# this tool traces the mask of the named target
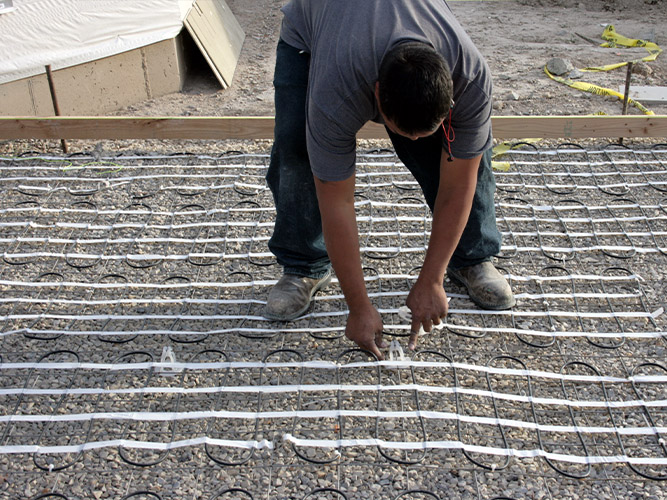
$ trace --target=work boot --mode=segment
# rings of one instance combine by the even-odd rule
[[[275,284],[269,293],[265,310],[264,315],[267,319],[285,321],[294,319],[301,315],[308,309],[311,300],[315,293],[329,284],[331,279],[331,271],[321,278],[312,278],[289,274],[284,274],[280,280]]]
[[[514,306],[516,302],[512,291],[507,281],[498,271],[490,261],[486,261],[476,265],[457,269],[447,268],[447,274],[451,279],[465,286],[472,301],[483,309],[498,310],[508,309]]]

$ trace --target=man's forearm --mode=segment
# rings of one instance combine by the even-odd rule
[[[366,290],[361,264],[359,246],[358,231],[354,206],[354,177],[348,180],[332,183],[316,180],[324,236],[328,254],[336,274],[350,310],[361,307],[368,306],[369,300]]]
[[[360,256],[358,232],[354,204],[354,189],[355,181],[352,177],[346,180],[337,182],[325,182],[315,179],[324,235],[328,254],[337,276],[349,309],[349,314],[345,331],[346,336],[361,348],[370,352],[381,361],[384,357],[380,349],[383,345],[382,336],[382,318],[371,302],[366,291]]]
[[[475,191],[480,157],[469,160],[454,159],[454,162],[444,163],[441,169],[441,179],[433,215],[433,221],[430,240],[422,268],[421,275],[430,277],[433,281],[443,282],[447,266],[456,248],[467,223],[470,213]]]

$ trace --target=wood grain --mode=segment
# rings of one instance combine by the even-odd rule
[[[234,139],[269,139],[273,137],[274,117],[0,117],[0,139],[206,139],[211,140]],[[559,138],[563,139],[619,137],[667,138],[667,115],[653,116],[526,116],[492,117],[493,135],[498,139],[541,138]],[[384,127],[373,123],[369,123],[358,132],[359,139],[387,138]]]

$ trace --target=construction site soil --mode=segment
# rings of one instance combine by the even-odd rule
[[[556,115],[621,114],[623,106],[618,98],[579,91],[550,79],[544,72],[545,63],[555,57],[567,59],[577,68],[639,60],[649,54],[645,48],[601,48],[603,28],[611,23],[619,34],[630,38],[646,40],[661,44],[667,22],[667,11],[659,0],[452,0],[450,6],[488,62],[494,77],[494,115]],[[274,114],[272,81],[275,53],[282,17],[280,10],[287,0],[228,0],[228,4],[245,32],[246,36],[232,85],[223,90],[203,59],[193,60],[184,89],[180,92],[153,99],[116,111],[113,115],[150,116],[269,116]],[[225,150],[230,146],[226,143],[188,141],[112,142],[71,141],[70,146],[73,151],[118,149]],[[667,86],[667,57],[660,55],[654,61],[636,64],[631,83],[638,86]],[[624,87],[627,71],[623,67],[609,72],[586,72],[577,79],[617,91]],[[47,150],[61,147],[58,141],[0,143],[0,150],[15,152],[28,149]],[[667,114],[667,104],[647,103],[647,107],[656,114]],[[641,114],[640,110],[630,107],[628,114]],[[267,148],[266,142],[249,146]]]
[[[606,98],[574,90],[564,85],[549,80],[543,69],[547,61],[555,56],[569,59],[576,69],[638,59],[648,55],[644,48],[599,48],[604,25],[613,24],[617,32],[631,38],[647,39],[659,43],[667,22],[667,11],[654,1],[634,0],[591,1],[583,2],[564,0],[510,0],[506,1],[451,1],[451,7],[490,65],[494,79],[495,115],[535,115],[586,114],[600,112],[620,115],[623,104],[616,98]],[[279,9],[286,0],[229,0],[229,5],[247,34],[232,87],[223,91],[212,76],[204,70],[189,80],[183,93],[146,102],[118,114],[242,116],[270,115],[274,114],[272,80],[276,46],[282,17]],[[667,85],[667,58],[659,56],[656,61],[640,65],[632,80],[633,85]],[[626,70],[619,69],[606,73],[588,73],[580,79],[616,90],[625,83]],[[667,104],[655,109],[656,114],[667,113]]]

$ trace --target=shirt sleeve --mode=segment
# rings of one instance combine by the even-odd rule
[[[349,97],[343,98],[329,94],[315,94],[316,98],[310,97],[308,104],[306,123],[306,139],[309,157],[313,174],[319,179],[326,181],[338,181],[347,179],[354,174],[356,162],[356,135],[359,130],[368,120],[368,104],[363,100],[358,99],[354,103]],[[331,102],[335,96],[340,105],[331,108],[317,104],[321,101],[327,104]]]
[[[456,97],[452,113],[452,127],[454,131],[454,139],[451,145],[453,157],[464,159],[469,159],[480,155],[492,145],[492,129],[491,124],[492,102],[490,89],[482,89],[474,82],[469,82],[462,93]]]
[[[306,140],[311,168],[314,176],[323,181],[339,181],[347,179],[354,174],[356,161],[356,140],[354,136],[350,138],[340,133],[335,126],[330,125],[326,127],[320,126],[312,127],[311,122],[315,113],[309,113],[306,126]],[[336,132],[336,138],[332,129]]]

